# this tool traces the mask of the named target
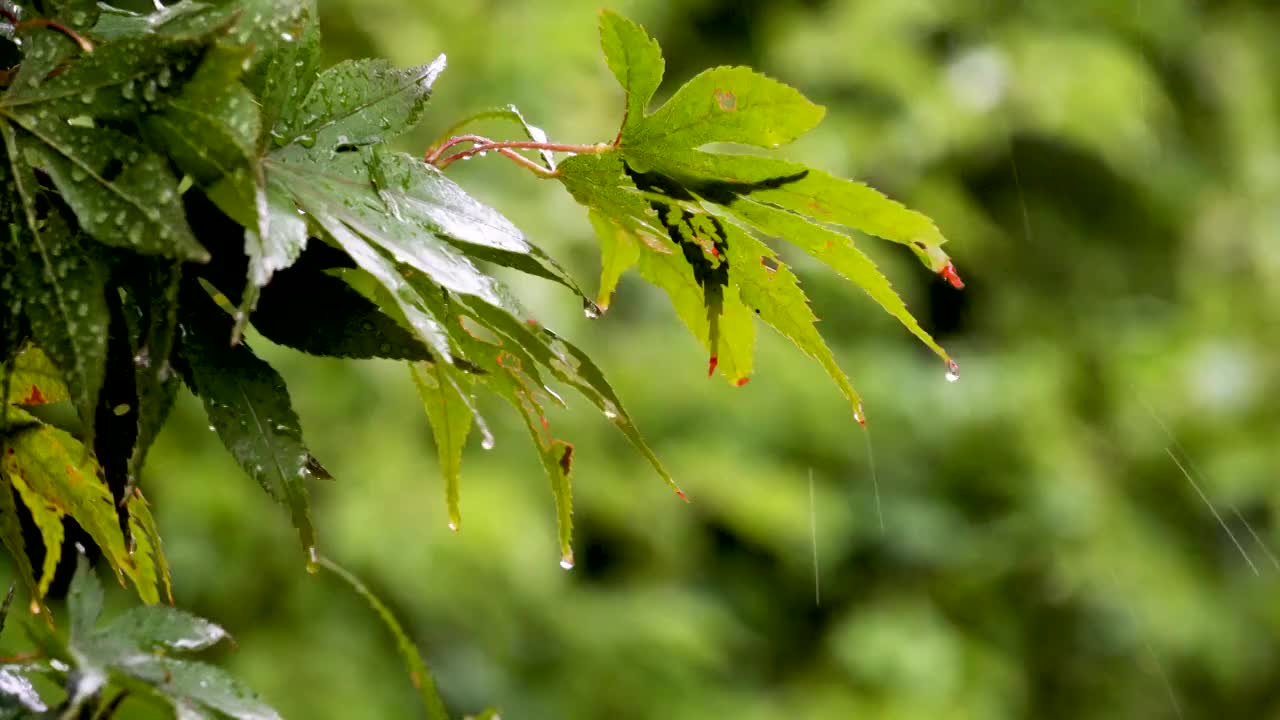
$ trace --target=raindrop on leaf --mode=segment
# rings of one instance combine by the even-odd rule
[[[953,383],[959,380],[959,369],[958,364],[951,360],[947,360],[947,368],[945,376],[946,380]]]

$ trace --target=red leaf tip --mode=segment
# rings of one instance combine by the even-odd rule
[[[742,377],[737,379],[735,383],[736,386],[739,387],[745,386],[751,379],[748,377]]]
[[[953,263],[949,263],[941,269],[938,274],[944,278],[948,282],[957,289],[962,289],[966,286],[959,276]]]
[[[718,365],[718,355],[711,355],[709,359],[708,368],[708,377],[711,377],[715,372]]]

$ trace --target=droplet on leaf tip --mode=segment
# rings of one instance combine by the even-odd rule
[[[451,520],[446,524],[449,530],[455,533],[459,531],[459,524],[456,522]]]
[[[860,426],[865,428],[867,424],[866,417],[860,402],[854,412],[854,418]]]
[[[959,380],[959,368],[957,363],[952,360],[947,360],[947,368],[945,376],[946,380],[953,383]]]
[[[584,314],[587,319],[597,319],[604,313],[604,308],[598,304],[588,301],[584,302]]]
[[[565,570],[571,570],[574,566],[574,556],[571,550],[562,556],[559,565]]]
[[[481,444],[482,449],[487,450],[491,450],[494,448],[495,444],[494,438],[490,434],[486,434],[482,437]]]

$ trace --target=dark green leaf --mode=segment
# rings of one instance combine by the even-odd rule
[[[11,85],[0,104],[0,113],[11,116],[22,114],[60,120],[82,116],[99,120],[132,118],[151,109],[182,86],[194,71],[204,53],[214,40],[211,36],[167,36],[149,35],[106,43],[66,66],[65,70],[37,84]]]
[[[183,331],[182,355],[190,370],[192,390],[201,398],[210,421],[223,443],[246,472],[260,483],[270,496],[288,506],[309,560],[313,559],[317,540],[311,519],[305,480],[314,476],[329,477],[303,443],[300,424],[291,404],[283,379],[268,364],[256,357],[246,344],[229,345],[232,322],[198,287],[189,287],[182,295],[180,315]]]
[[[108,318],[105,296],[106,274],[94,254],[90,253],[58,212],[42,212],[40,191],[34,174],[17,147],[15,130],[7,123],[0,121],[0,129],[9,153],[9,168],[22,206],[21,225],[9,225],[9,252],[16,260],[16,279],[24,296],[40,300],[24,305],[34,337],[60,369],[71,391],[71,397],[83,421],[91,428],[99,390],[103,384]]]
[[[277,275],[263,291],[257,308],[251,317],[252,323],[265,337],[278,344],[315,355],[357,358],[388,358],[412,360],[430,360],[432,356],[423,343],[342,279],[320,272],[292,268]]]
[[[75,213],[81,227],[100,242],[141,252],[199,261],[208,260],[208,254],[195,239],[185,219],[176,179],[169,170],[165,159],[149,150],[128,135],[104,128],[86,128],[69,125],[52,116],[13,114],[12,119],[27,132],[13,136],[22,140],[22,148],[16,147],[16,139],[11,142],[11,156],[24,148],[34,153],[41,168],[48,172],[63,197]]]
[[[171,358],[177,327],[177,313],[182,272],[180,264],[156,259],[141,264],[128,286],[132,306],[140,313],[137,341],[133,354],[138,392],[138,434],[130,466],[130,475],[135,485],[149,450],[165,421],[175,401],[179,380],[171,365]]]
[[[320,62],[320,32],[314,0],[300,2],[282,3],[266,3],[285,10],[284,27],[275,38],[284,42],[272,42],[254,64],[247,83],[259,99],[262,107],[264,129],[270,131],[282,117],[291,112],[302,103],[316,79]]]

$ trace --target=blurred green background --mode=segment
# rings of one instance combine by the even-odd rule
[[[936,218],[968,288],[957,293],[895,245],[865,242],[921,319],[961,362],[962,380],[947,384],[941,363],[851,286],[806,258],[790,253],[841,362],[865,396],[871,434],[863,434],[820,369],[780,338],[762,334],[757,375],[742,389],[706,379],[705,358],[658,291],[628,276],[607,316],[593,322],[557,287],[512,279],[531,311],[593,353],[694,502],[681,504],[587,402],[551,417],[554,433],[576,443],[577,568],[559,568],[551,492],[515,416],[495,403],[486,407],[499,442],[490,452],[473,443],[464,460],[462,532],[449,533],[430,432],[403,366],[318,360],[256,343],[286,376],[312,446],[338,480],[313,487],[322,547],[380,591],[421,645],[455,714],[496,707],[508,718],[1280,718],[1280,531],[1276,528],[1280,369],[1280,12],[1274,2],[1167,0],[861,0],[648,2],[616,5],[659,38],[668,62],[662,97],[710,64],[748,64],[801,89],[830,110],[826,122],[784,155],[870,183]],[[307,576],[286,514],[238,471],[187,394],[153,454],[145,480],[165,535],[180,605],[225,624],[240,644],[217,658],[291,718],[414,718],[423,715],[386,632],[360,600],[328,578]],[[458,0],[320,0],[329,59],[377,54],[407,66],[449,54],[426,127],[404,145],[419,150],[459,116],[511,102],[560,142],[611,140],[623,105],[596,43],[597,0],[535,3]],[[585,215],[560,188],[492,157],[449,170],[473,194],[499,208],[592,288],[599,261]]]

